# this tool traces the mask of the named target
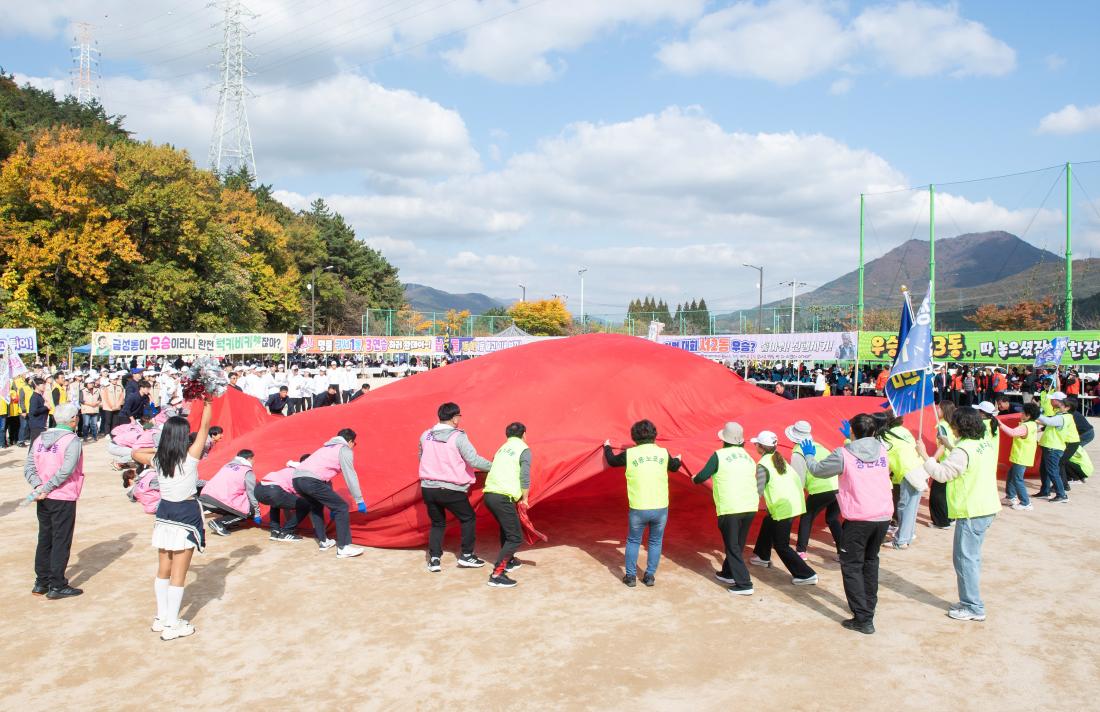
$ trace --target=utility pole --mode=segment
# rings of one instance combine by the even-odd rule
[[[807,286],[807,283],[793,280],[786,282],[782,282],[781,285],[789,285],[792,287],[791,316],[791,320],[790,333],[795,333],[795,316],[796,288],[803,286]]]
[[[1065,256],[1065,329],[1068,331],[1072,330],[1073,314],[1072,267],[1072,243],[1071,239],[1072,211],[1071,199],[1072,165],[1067,162],[1065,166],[1066,193],[1065,226],[1066,239]]]
[[[929,210],[930,214],[929,231],[929,241],[930,245],[929,249],[930,295],[929,301],[930,305],[930,313],[932,334],[935,334],[936,301],[935,294],[936,270],[935,259],[935,190],[934,185],[929,184]]]
[[[745,263],[743,266],[758,270],[759,274],[759,281],[758,286],[759,290],[758,313],[758,322],[757,327],[758,333],[763,333],[762,309],[763,275],[764,270],[763,266],[756,266]]]
[[[76,35],[74,39],[75,44],[70,48],[73,53],[73,61],[75,65],[71,72],[72,94],[80,104],[89,104],[98,100],[99,58],[100,51],[96,48],[92,33],[94,26],[86,22],[75,23]]]
[[[578,272],[580,279],[580,313],[582,326],[582,330],[586,333],[586,326],[584,302],[584,275],[588,270],[588,268],[581,268]]]
[[[308,285],[311,293],[311,335],[316,335],[315,320],[315,306],[317,286],[317,279],[319,272],[326,272],[335,269],[335,267],[330,265],[325,267],[321,270],[315,267],[313,271],[312,282]]]
[[[522,290],[521,295],[521,302],[525,302],[526,289],[525,285],[519,283],[518,287]]]
[[[242,5],[240,0],[215,0],[210,6],[224,8],[223,35],[221,46],[221,59],[219,63],[220,85],[217,111],[209,158],[210,166],[215,172],[226,174],[245,166],[253,178],[257,177],[256,167],[245,101],[248,92],[245,86],[245,77],[250,74],[245,66],[245,58],[252,56],[244,47],[244,19],[251,19],[257,16]]]

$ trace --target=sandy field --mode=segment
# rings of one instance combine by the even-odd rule
[[[628,589],[619,582],[626,525],[625,501],[597,501],[581,493],[539,505],[531,517],[552,539],[539,547],[521,549],[516,589],[487,588],[488,570],[459,570],[448,552],[442,574],[426,573],[423,550],[369,550],[360,558],[340,560],[311,543],[276,543],[252,527],[210,541],[191,569],[181,614],[198,628],[191,638],[163,642],[148,627],[155,612],[152,584],[156,557],[148,542],[153,519],[126,499],[100,443],[87,448],[88,479],[79,506],[69,576],[86,594],[58,602],[30,595],[37,526],[33,507],[15,506],[27,490],[22,475],[23,449],[0,450],[0,593],[4,639],[0,669],[0,699],[4,710],[75,707],[98,710],[193,708],[435,709],[454,704],[476,709],[731,709],[746,703],[754,709],[876,709],[1097,710],[1100,625],[1100,559],[1095,540],[1100,484],[1076,486],[1068,506],[1037,502],[1035,512],[1002,511],[986,540],[983,592],[989,615],[985,623],[955,622],[944,615],[956,592],[950,554],[952,533],[928,528],[923,505],[916,544],[909,551],[884,553],[876,636],[864,636],[839,627],[848,612],[827,532],[815,531],[809,559],[822,579],[817,587],[793,587],[785,570],[753,568],[757,594],[750,598],[733,597],[713,580],[720,544],[708,491],[676,485],[657,587]],[[486,559],[495,556],[496,533],[485,514],[477,551]],[[457,532],[450,533],[446,550],[457,550]]]

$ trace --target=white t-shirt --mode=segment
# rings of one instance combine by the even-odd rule
[[[199,461],[188,454],[183,462],[178,466],[176,475],[170,478],[158,475],[161,499],[172,502],[180,502],[194,497],[197,491],[198,474],[197,469]],[[156,468],[156,460],[153,463]]]
[[[287,384],[289,391],[288,396],[291,398],[299,398],[303,397],[303,388],[306,382],[306,378],[296,373],[289,376]]]

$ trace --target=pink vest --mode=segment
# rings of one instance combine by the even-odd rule
[[[121,447],[130,448],[135,448],[139,438],[144,431],[141,425],[136,423],[129,423],[115,427],[111,432],[112,443],[113,442]]]
[[[301,469],[309,472],[324,481],[331,481],[342,472],[339,460],[341,449],[347,445],[343,443],[335,443],[323,446],[310,455],[301,465]]]
[[[462,485],[468,485],[475,482],[474,470],[464,460],[458,450],[456,443],[457,435],[453,435],[446,441],[435,440],[431,435],[432,431],[428,429],[421,437],[422,452],[419,467],[419,479],[435,480]]]
[[[151,448],[155,447],[154,437],[156,432],[159,432],[159,428],[150,428],[141,432],[137,438],[133,448],[137,449],[146,448]]]
[[[150,486],[152,482],[157,476],[157,472],[153,469],[149,469],[144,472],[134,485],[131,493],[135,500],[141,505],[144,512],[148,514],[155,514],[157,510],[160,500],[160,491]]]
[[[244,480],[246,473],[252,469],[251,465],[232,460],[220,469],[214,476],[203,488],[201,494],[205,497],[209,497],[240,512],[249,513],[251,508],[250,502],[246,493]]]
[[[841,448],[844,465],[844,473],[839,478],[839,486],[837,498],[841,513],[846,520],[855,521],[882,521],[890,519],[894,511],[889,468],[885,446],[880,444],[880,456],[878,460],[868,463],[862,461],[846,448]]]
[[[292,482],[297,472],[297,468],[287,467],[280,470],[275,471],[263,477],[261,482],[266,485],[274,485],[279,487],[289,494],[298,495],[293,486]]]
[[[152,422],[159,426],[163,426],[170,416],[169,415],[166,410],[162,410],[153,418]]]
[[[60,438],[51,445],[45,445],[41,436],[35,440],[33,456],[37,472],[43,485],[56,474],[62,463],[65,451],[73,439],[77,437],[75,433],[68,433]],[[59,487],[46,494],[47,499],[74,501],[79,498],[82,488],[84,478],[83,465],[83,453],[81,452],[75,467],[69,478]]]

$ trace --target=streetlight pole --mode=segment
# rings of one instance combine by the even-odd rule
[[[795,311],[796,289],[801,286],[806,286],[806,283],[793,280],[792,281],[780,283],[784,285],[790,285],[792,288],[792,307],[790,333],[795,333]]]
[[[312,280],[309,286],[311,293],[311,335],[315,335],[315,307],[317,283],[317,279],[319,272],[323,272],[335,269],[335,267],[330,265],[325,267],[321,270],[315,267],[313,271]]]
[[[759,289],[758,314],[758,323],[757,327],[758,333],[763,333],[762,310],[763,276],[764,270],[763,266],[759,266],[743,263],[743,266],[758,270],[759,274],[759,281],[758,285]]]
[[[525,302],[526,289],[525,285],[521,284],[518,285],[521,290],[522,290],[521,301],[521,302]]]
[[[581,268],[578,272],[580,279],[580,310],[582,326],[582,330],[586,333],[586,326],[584,302],[584,275],[588,270],[588,268]]]

